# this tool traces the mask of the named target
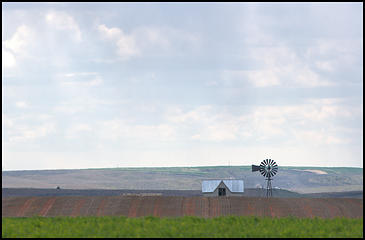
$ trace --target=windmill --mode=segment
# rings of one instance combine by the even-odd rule
[[[252,165],[252,172],[259,171],[265,178],[266,176],[267,184],[267,197],[272,196],[272,184],[271,186],[272,177],[276,174],[278,170],[278,166],[274,160],[270,159],[266,159],[261,162],[260,166],[254,165]]]

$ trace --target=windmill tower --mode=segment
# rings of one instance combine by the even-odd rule
[[[265,178],[266,176],[267,184],[267,192],[266,194],[267,198],[272,196],[272,183],[271,185],[272,177],[276,174],[278,170],[278,166],[274,160],[270,159],[264,159],[259,166],[255,165],[252,165],[252,172],[259,171]]]

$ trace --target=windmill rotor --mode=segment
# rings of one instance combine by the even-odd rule
[[[272,177],[276,174],[278,170],[278,166],[274,160],[270,159],[266,159],[262,161],[259,167],[259,170],[262,175],[266,177]]]

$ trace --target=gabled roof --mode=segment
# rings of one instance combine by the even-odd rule
[[[202,192],[205,193],[214,192],[221,182],[223,182],[228,189],[232,192],[234,193],[237,192],[244,192],[244,184],[243,180],[234,179],[231,179],[227,180],[203,180],[202,183]]]

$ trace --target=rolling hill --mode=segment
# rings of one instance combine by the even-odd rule
[[[244,179],[245,189],[254,188],[266,188],[266,183],[264,177],[257,172],[251,172],[251,166],[214,166],[212,167],[177,167],[155,168],[115,168],[93,169],[48,170],[2,171],[2,188],[55,188],[58,186],[64,189],[113,189],[150,190],[201,190],[201,181],[205,179]],[[290,191],[301,193],[315,193],[361,191],[363,190],[363,168],[323,167],[289,167],[281,166],[272,183],[274,189],[284,189]]]

